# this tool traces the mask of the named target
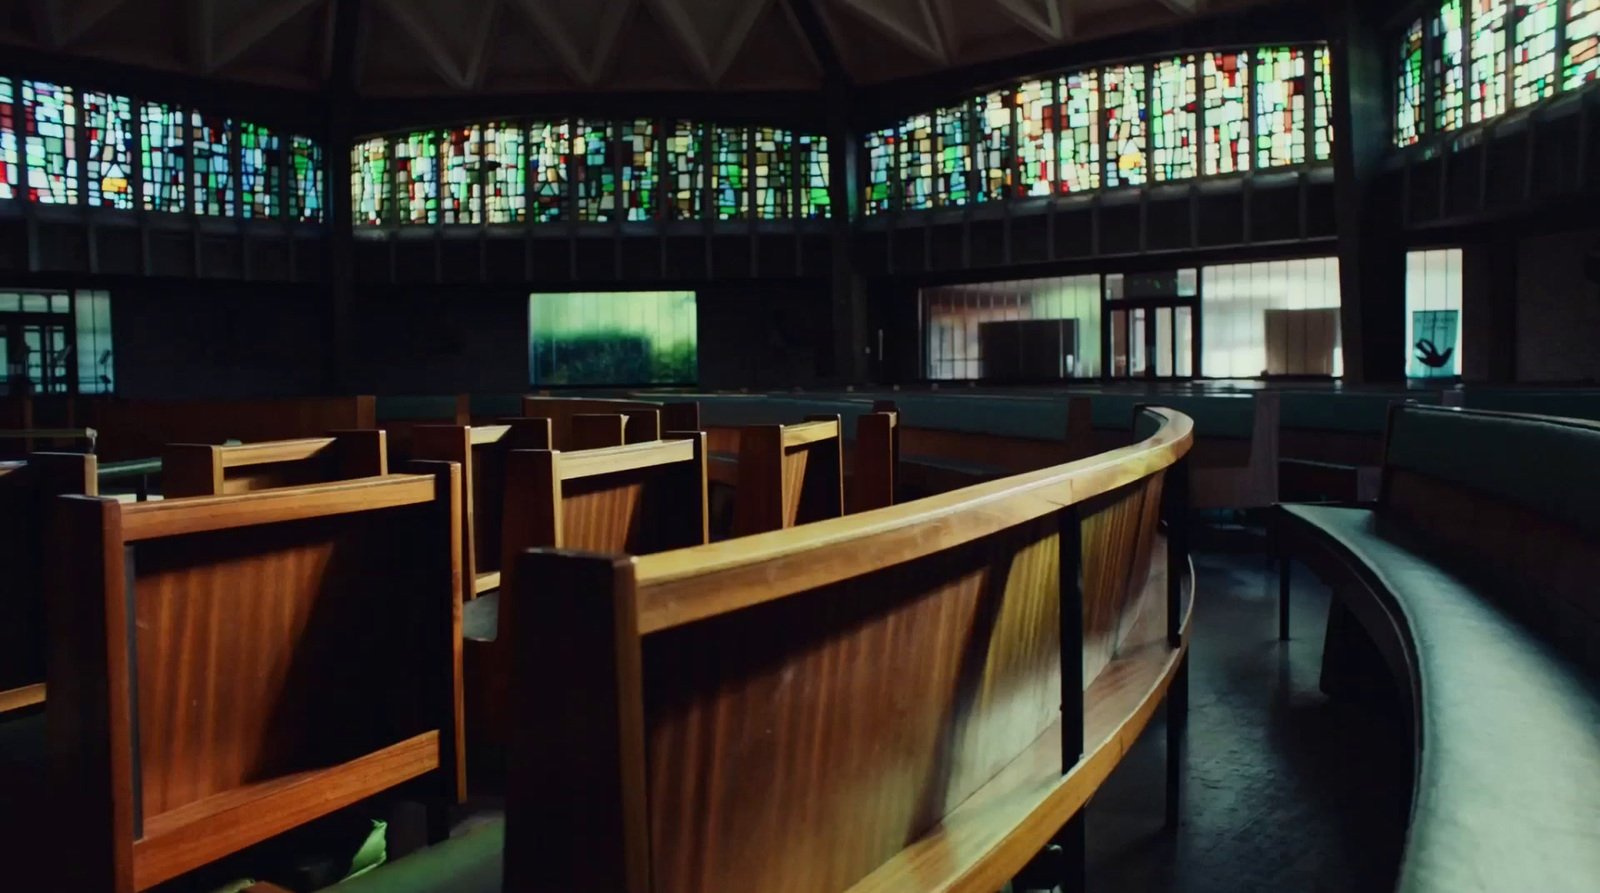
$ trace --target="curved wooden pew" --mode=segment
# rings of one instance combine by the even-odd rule
[[[504,424],[478,425],[417,426],[412,432],[412,451],[417,460],[454,462],[461,467],[463,500],[461,550],[461,563],[465,579],[470,581],[465,593],[467,600],[499,588],[501,581],[501,520],[504,506],[506,456],[512,449],[549,449],[551,440],[551,427],[549,419],[508,419]]]
[[[553,432],[553,447],[557,449],[581,449],[571,441],[573,415],[620,414],[627,416],[625,443],[641,443],[660,439],[663,432],[693,431],[699,429],[699,403],[679,401],[653,402],[607,398],[529,396],[522,398],[522,417],[551,419]]]
[[[1181,460],[1192,444],[1192,426],[1178,413],[1154,409],[1147,439],[1111,453],[894,507],[721,543],[638,557],[538,550],[516,556],[512,737],[506,825],[462,837],[346,885],[348,893],[561,890],[664,893],[994,891],[1062,831],[1082,842],[1081,810],[1165,698],[1181,706],[1189,599],[1183,599],[1184,544],[1159,535],[1157,519],[1182,517]]]
[[[97,495],[96,459],[93,455],[75,454],[34,453],[27,462],[0,462],[0,687],[0,714],[42,703],[45,699],[46,628],[43,558],[58,495]]]
[[[166,498],[235,494],[265,489],[386,475],[389,471],[386,432],[382,430],[335,431],[326,437],[220,446],[205,444],[168,444],[162,454],[162,496]]]
[[[453,541],[459,534],[460,474],[449,464],[432,463],[433,474],[392,476],[244,494],[125,505],[109,499],[62,497],[52,540],[48,733],[54,763],[51,796],[73,834],[72,859],[49,860],[53,889],[133,893],[404,783],[442,808],[464,796],[460,711],[460,578]]]
[[[1372,676],[1362,657],[1377,651],[1411,714],[1416,762],[1411,817],[1397,888],[1404,893],[1589,889],[1600,879],[1600,836],[1593,807],[1600,795],[1600,641],[1600,523],[1593,508],[1600,503],[1600,424],[1574,420],[1405,405],[1392,410],[1379,502],[1363,505],[1284,505],[1276,531],[1284,554],[1306,561],[1334,590],[1323,669],[1324,688],[1336,693]],[[1289,582],[1285,563],[1280,616],[1287,618]]]

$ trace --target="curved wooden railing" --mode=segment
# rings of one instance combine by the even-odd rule
[[[511,634],[516,650],[505,889],[587,889],[607,892],[995,890],[1019,870],[1075,817],[1169,692],[1181,704],[1188,610],[1179,588],[1187,554],[1181,536],[1161,536],[1159,520],[1183,515],[1185,457],[1193,442],[1192,420],[1168,409],[1145,409],[1157,432],[1137,444],[1083,460],[892,507],[732,541],[637,558],[534,550],[518,556]]]

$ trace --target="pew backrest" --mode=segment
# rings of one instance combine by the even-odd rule
[[[323,436],[327,431],[377,428],[374,397],[370,396],[220,401],[163,401],[110,398],[87,401],[87,424],[100,432],[98,452],[104,462],[159,456],[168,443],[197,443],[222,444],[231,439],[247,443]]]
[[[750,426],[740,430],[737,495],[734,509],[733,535],[737,537],[788,527],[843,515],[843,463],[842,424],[838,415],[812,418],[801,424]]]
[[[518,555],[515,672],[505,855],[506,889],[673,893],[746,890],[844,891],[910,848],[997,775],[1037,752],[1046,783],[1072,768],[1059,736],[1064,693],[1101,673],[1158,580],[1157,507],[1165,474],[1192,442],[1188,419],[1171,412],[1153,438],[1110,454],[889,508],[721,543],[639,557],[538,551]],[[979,863],[998,887],[1034,853],[997,843],[1016,828],[1006,825],[969,851],[930,855],[921,886],[882,889],[941,889],[950,861]],[[1052,796],[1045,782],[1025,795],[1025,815]]]
[[[462,478],[462,566],[468,599],[499,588],[501,579],[501,521],[504,502],[506,455],[512,449],[549,449],[551,441],[551,427],[549,419],[525,419],[519,418],[492,425],[422,425],[412,429],[412,453],[417,460],[453,462],[460,466]]]
[[[664,431],[698,431],[699,419],[699,403],[665,403],[603,398],[566,398],[527,396],[522,399],[522,416],[533,418],[549,418],[552,423],[554,449],[566,450],[592,448],[576,445],[573,440],[573,417],[581,415],[623,415],[627,416],[624,443],[641,443],[659,439]]]
[[[73,822],[74,856],[60,865],[63,889],[129,892],[145,889],[400,784],[445,803],[464,796],[460,722],[460,627],[458,551],[459,471],[445,463],[419,463],[433,472],[222,496],[133,504],[83,497],[60,497],[51,553],[48,735],[54,764],[54,792]]]
[[[849,484],[850,512],[855,513],[892,505],[896,501],[900,450],[899,414],[892,402],[879,401],[874,403],[874,412],[858,417],[852,460],[852,472]]]
[[[258,490],[386,475],[389,469],[386,431],[370,430],[336,431],[325,437],[231,445],[189,444],[168,444],[162,455],[162,495],[166,498],[236,494]]]

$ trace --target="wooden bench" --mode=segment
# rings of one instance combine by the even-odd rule
[[[1180,460],[1192,441],[1188,419],[1162,410],[1142,443],[1108,454],[911,503],[733,541],[639,557],[538,550],[516,556],[512,739],[506,825],[468,835],[352,882],[341,893],[408,893],[552,890],[672,893],[994,891],[1054,839],[1077,850],[1059,883],[1082,882],[1083,808],[1166,698],[1169,710],[1169,806],[1174,804],[1189,608],[1181,584],[1186,562],[1182,537],[1161,538],[1157,519],[1183,516]]]
[[[1412,721],[1416,762],[1411,817],[1397,888],[1405,893],[1592,889],[1600,875],[1600,838],[1593,817],[1600,790],[1600,593],[1594,582],[1600,574],[1600,475],[1600,423],[1406,405],[1391,411],[1380,499],[1366,505],[1284,505],[1279,511],[1277,533],[1284,556],[1303,560],[1334,589],[1322,670],[1325,690],[1345,694],[1391,675]],[[1287,636],[1290,581],[1285,560],[1280,595],[1280,636]]]
[[[576,451],[606,448],[620,446],[630,443],[646,443],[660,440],[659,412],[655,410],[632,410],[627,414],[580,413],[569,416],[569,434],[566,449]]]
[[[501,536],[501,568],[506,558],[532,546],[645,554],[708,542],[709,534],[704,434],[695,433],[676,439],[587,451],[510,450],[504,459]],[[505,703],[510,664],[516,645],[503,631],[510,629],[512,581],[502,576],[499,596],[481,599],[469,607],[465,654],[467,681],[467,716],[476,764],[498,764],[505,739]]]
[[[572,418],[577,415],[608,415],[621,414],[628,417],[625,443],[641,443],[660,439],[664,432],[686,432],[700,429],[699,403],[693,401],[671,402],[652,402],[604,398],[564,398],[541,396],[527,396],[522,399],[522,417],[551,419],[555,449],[580,449],[572,441]]]
[[[78,451],[94,453],[99,432],[91,428],[78,429],[74,428],[15,428],[11,429],[0,429],[0,458],[21,458],[36,451]]]
[[[736,537],[796,526],[827,518],[837,518],[844,514],[842,428],[839,417],[813,417],[798,425],[749,426],[740,431],[736,492],[733,503],[731,534]]]
[[[422,425],[468,426],[473,424],[471,398],[469,394],[453,395],[392,395],[375,397],[375,425],[388,432],[389,443],[397,459],[403,461],[418,458],[413,452],[413,430]]]
[[[442,806],[460,801],[466,783],[461,758],[459,573],[453,541],[459,534],[459,474],[453,466],[434,462],[431,474],[393,476],[244,494],[125,505],[109,499],[62,497],[52,543],[48,733],[54,766],[52,796],[72,837],[71,859],[51,860],[52,890],[140,891],[400,784],[433,803],[434,832],[442,837]]]
[[[87,426],[95,428],[100,435],[97,451],[103,461],[143,459],[161,455],[163,448],[169,443],[197,443],[220,444],[232,439],[247,443],[323,436],[327,431],[376,429],[375,399],[371,396],[346,397],[210,401],[169,401],[98,398],[84,400],[80,412]]]
[[[475,426],[418,426],[412,431],[413,453],[418,460],[455,462],[461,467],[463,499],[461,563],[465,579],[471,582],[465,594],[467,599],[498,589],[501,582],[501,521],[505,496],[506,455],[513,449],[548,449],[551,441],[551,427],[548,419],[512,419],[503,424]]]
[[[34,453],[27,462],[0,462],[0,671],[0,715],[45,701],[46,628],[43,559],[57,497],[61,495],[97,495],[96,457],[83,454]]]
[[[205,444],[168,444],[162,455],[162,494],[164,498],[236,494],[265,489],[385,475],[389,472],[386,433],[380,429],[334,432],[326,437],[220,446]]]

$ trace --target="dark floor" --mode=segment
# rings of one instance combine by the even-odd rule
[[[1191,704],[1183,780],[1181,823],[1176,835],[1163,830],[1165,729],[1159,716],[1090,806],[1087,816],[1091,892],[1139,891],[1371,893],[1393,889],[1409,806],[1410,755],[1401,718],[1391,704],[1330,702],[1317,687],[1329,593],[1306,570],[1296,568],[1290,642],[1277,641],[1277,573],[1272,560],[1260,556],[1209,552],[1196,558],[1199,583],[1191,651]]]

